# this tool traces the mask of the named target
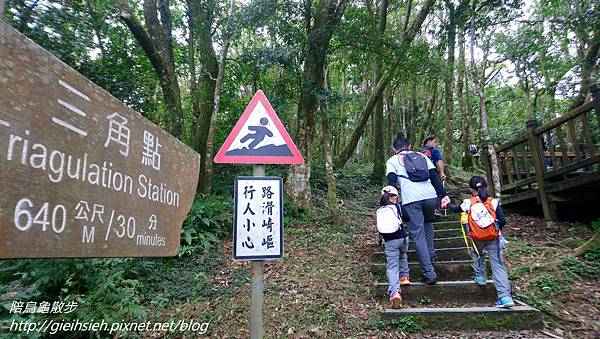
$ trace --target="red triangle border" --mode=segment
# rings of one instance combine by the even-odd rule
[[[255,94],[242,115],[234,127],[217,153],[214,158],[214,163],[231,163],[254,164],[303,164],[304,160],[293,141],[264,94],[262,90],[258,90]],[[244,125],[254,111],[258,102],[261,102],[263,106],[287,145],[293,156],[270,156],[226,155],[226,153],[233,142],[239,134]]]

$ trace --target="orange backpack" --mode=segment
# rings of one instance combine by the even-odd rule
[[[483,203],[476,197],[470,197],[470,206],[468,214],[468,221],[470,232],[469,236],[474,240],[492,240],[499,237],[500,233],[495,224],[496,218],[496,214],[495,209],[492,204],[492,198],[490,197]]]

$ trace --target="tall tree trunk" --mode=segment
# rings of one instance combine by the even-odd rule
[[[404,57],[402,56],[396,60],[382,77],[375,87],[365,106],[361,112],[355,128],[349,140],[339,156],[335,159],[335,164],[337,168],[342,168],[350,158],[363,132],[363,130],[372,112],[375,105],[380,98],[384,90],[394,76],[394,72],[400,64]],[[428,0],[423,6],[409,30],[404,33],[402,41],[406,46],[411,44],[436,0]]]
[[[328,108],[326,100],[322,100],[320,103],[320,108],[322,120],[321,122],[322,126],[322,141],[323,153],[325,160],[325,164],[327,180],[327,202],[329,211],[332,219],[335,224],[341,224],[342,221],[339,214],[339,210],[337,201],[335,180],[334,179],[334,171],[331,144],[331,137],[328,114]]]
[[[373,115],[374,137],[374,145],[373,168],[372,177],[377,181],[383,182],[385,174],[385,158],[384,143],[383,104],[383,97],[378,100],[376,104]],[[378,30],[380,37],[383,37],[386,28],[388,7],[388,0],[380,0],[378,12],[379,16]],[[374,83],[378,83],[382,76],[382,64],[381,57],[376,57],[374,65]],[[383,39],[380,39],[380,44],[383,45]]]
[[[385,98],[386,106],[385,104],[386,110],[385,109],[387,121],[384,137],[384,151],[385,149],[386,141],[389,145],[397,132],[395,127],[394,104],[394,98],[395,88],[389,87],[386,91]]]
[[[335,133],[335,137],[334,150],[333,154],[337,155],[339,153],[342,141],[345,139],[345,135],[347,120],[347,113],[346,109],[345,100],[342,100],[339,106],[340,112],[339,127],[338,125],[337,133]],[[342,69],[341,80],[341,94],[344,99],[346,92],[346,71]]]
[[[317,95],[323,93],[324,73],[324,66],[329,44],[334,30],[339,23],[346,8],[349,0],[342,0],[338,3],[334,0],[319,0],[313,21],[311,10],[311,0],[305,0],[305,19],[308,45],[308,49],[304,62],[304,69],[303,84],[300,97],[296,129],[296,141],[300,152],[304,155],[305,163],[300,165],[293,165],[289,168],[286,189],[286,193],[295,205],[308,210],[312,209],[312,203],[310,186],[312,145],[314,135],[316,110],[319,106]]]
[[[201,155],[201,162],[199,174],[199,182],[197,190],[200,192],[207,192],[207,182],[206,178],[207,168],[207,163],[212,161],[207,154],[207,147],[213,111],[215,94],[216,82],[219,70],[219,65],[213,45],[212,36],[212,27],[216,5],[214,0],[209,0],[205,2],[201,2],[192,0],[187,0],[189,10],[194,18],[194,27],[189,28],[195,31],[196,43],[200,55],[201,71],[199,75],[199,85],[194,87],[195,92],[191,93],[193,113],[195,120],[192,131],[192,147]]]
[[[471,115],[470,110],[467,110],[466,103],[466,94],[464,89],[465,85],[464,79],[465,79],[466,68],[465,45],[464,31],[461,27],[458,31],[459,58],[458,69],[457,94],[459,105],[460,116],[462,117],[461,122],[463,151],[464,155],[461,161],[462,168],[465,170],[471,170],[473,167],[473,158],[469,148],[470,143],[469,140],[469,131]]]
[[[107,55],[106,49],[103,42],[101,31],[102,27],[105,23],[106,17],[100,11],[99,6],[94,6],[89,0],[85,0],[84,5],[85,3],[86,10],[89,15],[91,19],[91,25],[95,36],[98,41],[98,47],[100,50],[103,61],[107,59]],[[33,4],[37,4],[36,0]],[[99,5],[99,3],[95,3],[95,5]]]
[[[416,127],[414,123],[415,116],[418,114],[419,108],[417,98],[417,81],[412,82],[411,91],[411,99],[410,110],[407,111],[407,115],[405,116],[406,120],[405,125],[406,123],[406,129],[405,133],[406,133],[405,137],[412,142],[413,145],[420,145],[420,141],[416,140]]]
[[[522,65],[518,60],[515,60],[515,70],[518,81],[519,86],[523,92],[526,106],[527,115],[529,120],[534,119],[530,95],[531,85],[530,87],[530,82],[526,73],[527,68],[527,64]]]
[[[467,114],[466,118],[468,137],[468,141],[469,145],[473,144],[474,145],[479,145],[475,137],[475,133],[474,122],[475,116],[473,113],[473,105],[471,99],[471,87],[468,80],[468,73],[465,73],[465,91],[466,113]],[[480,156],[478,157],[473,159],[473,168],[479,167]],[[478,151],[481,152],[481,150]]]
[[[444,87],[445,91],[445,139],[443,156],[447,165],[445,174],[449,176],[448,166],[452,165],[453,151],[452,147],[454,130],[453,125],[454,97],[453,89],[454,83],[455,44],[456,36],[455,11],[454,6],[450,0],[446,0],[446,4],[448,9],[449,19],[449,23],[447,29],[447,60],[448,70],[446,74]]]
[[[591,80],[591,76],[594,70],[595,65],[599,55],[600,47],[600,31],[594,31],[594,32],[590,40],[590,44],[585,54],[585,56],[582,62],[580,75],[581,81],[580,88],[578,93],[569,109],[572,109],[584,103],[586,98],[589,91],[589,87],[592,85]]]
[[[495,196],[500,199],[501,195],[501,188],[498,161],[492,141],[489,132],[487,117],[487,111],[484,91],[485,77],[485,66],[481,71],[481,76],[479,74],[474,55],[475,35],[475,3],[473,2],[471,10],[471,44],[470,48],[472,75],[475,89],[479,99],[481,122],[483,141],[487,148],[490,159],[493,185]],[[486,63],[487,53],[484,53],[484,59],[481,64],[485,65]]]
[[[435,110],[438,105],[438,98],[439,94],[438,89],[438,79],[431,79],[429,88],[427,90],[428,95],[428,99],[426,105],[425,114],[423,118],[423,122],[419,128],[419,131],[416,137],[417,142],[422,141],[425,137],[426,134],[430,134],[432,127],[433,121],[435,120],[433,115]]]
[[[194,136],[195,126],[196,126],[200,110],[200,102],[197,94],[198,90],[198,86],[196,66],[196,29],[189,29],[188,36],[188,66],[190,75],[189,88],[189,93],[192,109],[193,123],[191,143],[193,148],[195,144]],[[193,11],[189,2],[188,3],[187,13],[188,21],[188,27],[192,28],[197,27],[195,10]]]
[[[547,94],[549,98],[548,109],[548,116],[546,117],[546,121],[550,121],[556,118],[556,87],[551,85],[548,89],[548,93]]]
[[[216,122],[218,113],[220,109],[220,104],[221,90],[224,79],[225,64],[231,39],[232,32],[231,34],[232,19],[234,15],[234,1],[230,0],[230,5],[226,27],[224,33],[224,39],[220,57],[220,61],[218,67],[218,73],[215,85],[213,106],[207,140],[207,147],[205,165],[206,169],[204,179],[203,193],[211,193],[213,176],[213,164],[214,142],[214,136],[216,129]]]
[[[24,0],[16,1],[16,5],[23,9],[17,13],[18,21],[17,30],[25,35],[28,28],[27,25],[33,14],[35,8],[38,4],[40,0],[35,0],[28,5],[26,4]],[[0,11],[0,16],[4,16],[4,11]]]
[[[181,102],[179,86],[175,68],[172,43],[172,28],[170,12],[168,5],[165,0],[160,0],[158,9],[155,0],[144,0],[143,6],[143,10],[146,27],[146,30],[133,13],[127,1],[123,0],[116,0],[120,10],[119,14],[121,19],[128,27],[144,51],[152,65],[160,83],[167,112],[166,123],[166,128],[168,132],[177,138],[181,138],[183,125],[183,113]],[[160,11],[160,22],[158,18],[158,11]]]

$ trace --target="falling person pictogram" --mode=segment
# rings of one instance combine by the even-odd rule
[[[255,133],[249,133],[243,137],[239,142],[244,143],[252,138],[253,140],[247,147],[247,149],[255,149],[256,146],[265,139],[266,136],[273,137],[273,133],[265,126],[269,123],[268,119],[264,117],[260,119],[260,124],[263,126],[248,126],[249,130]]]
[[[276,128],[275,131],[268,127],[271,121],[266,117],[261,117],[258,125],[249,125],[245,128],[249,131],[240,139],[239,138],[238,148],[228,150],[225,155],[234,156],[291,156],[292,152],[283,139]],[[272,138],[264,141],[267,137]],[[249,141],[251,142],[246,145]]]

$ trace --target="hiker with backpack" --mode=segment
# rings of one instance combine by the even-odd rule
[[[423,149],[420,151],[424,154],[431,160],[438,172],[441,180],[444,182],[446,178],[445,171],[445,164],[443,160],[442,154],[438,148],[439,141],[437,137],[433,136],[429,136],[424,139],[423,144]]]
[[[381,192],[380,205],[376,212],[376,223],[378,232],[384,240],[384,250],[386,258],[386,273],[388,280],[388,293],[390,297],[390,308],[400,308],[402,300],[401,293],[401,285],[408,285],[410,284],[407,254],[408,248],[408,239],[404,229],[401,208],[398,201],[399,200],[397,188],[391,186],[385,186]]]
[[[471,240],[471,244],[466,240],[474,261],[474,281],[481,286],[486,285],[486,265],[483,252],[487,252],[492,268],[493,283],[497,291],[498,300],[494,306],[504,308],[515,306],[515,304],[511,296],[511,288],[502,253],[502,239],[501,231],[506,222],[502,209],[498,200],[489,196],[486,179],[474,175],[469,181],[469,188],[473,197],[464,200],[459,207],[449,203],[448,208],[453,212],[467,212],[467,221],[463,226],[466,234]]]
[[[437,283],[437,275],[431,261],[435,259],[435,250],[433,240],[433,232],[434,210],[440,197],[443,209],[450,200],[445,191],[439,176],[433,163],[422,153],[410,151],[410,143],[407,139],[398,137],[394,140],[393,147],[395,154],[386,161],[386,169],[388,185],[397,187],[399,182],[402,208],[408,219],[408,230],[415,245],[416,255],[421,266],[423,282],[431,285]]]
[[[439,142],[437,137],[433,136],[427,136],[423,141],[423,148],[421,151],[421,153],[425,154],[432,162],[437,170],[441,180],[443,184],[446,178],[445,171],[445,164],[443,160],[442,155],[438,147]],[[441,211],[437,206],[434,212],[435,216],[441,216]]]

